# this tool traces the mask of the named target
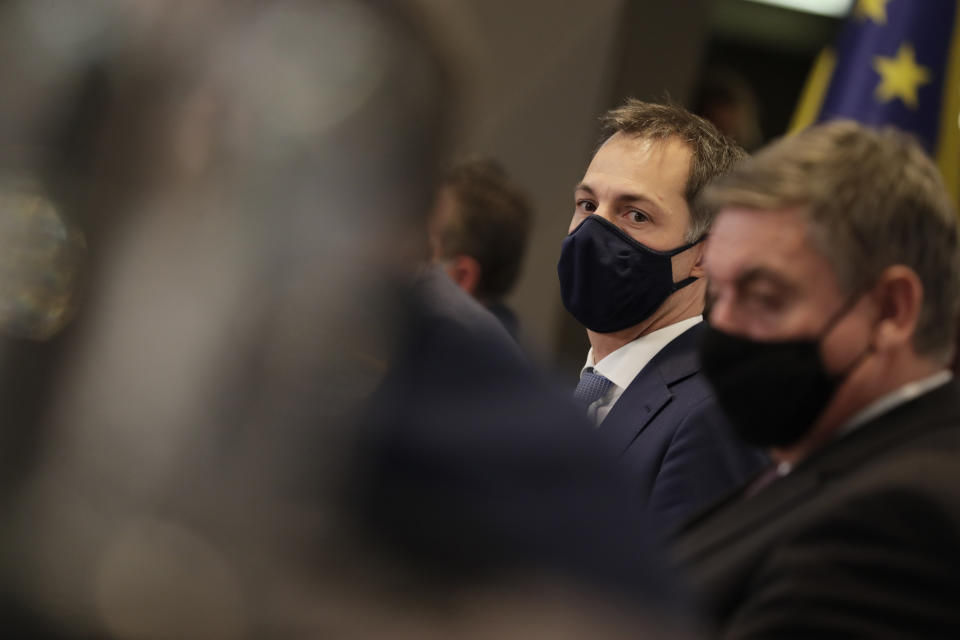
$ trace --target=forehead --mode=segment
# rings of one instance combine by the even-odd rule
[[[639,189],[650,195],[675,198],[684,196],[693,152],[686,143],[675,137],[656,140],[618,132],[605,141],[593,158],[585,173],[585,183],[594,180],[601,181],[610,188]]]
[[[705,256],[705,265],[709,277],[718,284],[734,280],[747,274],[759,271],[775,275],[799,286],[827,287],[836,286],[837,281],[833,266],[813,242],[807,222],[801,209],[795,208],[773,211],[761,211],[732,207],[720,211],[713,225]]]

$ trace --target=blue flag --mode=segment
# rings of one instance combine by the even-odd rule
[[[791,127],[793,132],[814,123],[837,118],[853,119],[871,125],[893,125],[913,133],[936,160],[955,202],[960,202],[960,8],[958,0],[856,0],[832,48],[825,49],[819,56],[805,88]]]

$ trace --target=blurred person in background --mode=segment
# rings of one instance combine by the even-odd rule
[[[440,265],[456,284],[483,304],[503,325],[510,335],[517,339],[519,328],[516,313],[504,302],[518,278],[525,254],[531,223],[532,212],[527,198],[509,178],[501,165],[491,158],[473,157],[456,162],[445,172],[431,217],[429,234],[433,261]]]
[[[514,633],[552,637],[630,637],[648,627],[668,634],[676,596],[648,554],[641,526],[623,515],[618,481],[580,423],[525,364],[494,318],[478,326],[453,295],[476,304],[452,285],[438,298],[423,292],[417,273],[427,256],[426,221],[451,110],[454,77],[426,15],[403,3],[284,0],[270,3],[88,1],[65,3],[8,2],[0,6],[0,76],[11,95],[0,114],[6,174],[20,174],[69,221],[83,229],[89,251],[84,303],[32,401],[37,409],[12,428],[36,432],[34,454],[9,484],[0,513],[6,540],[0,560],[0,608],[8,634],[21,638],[210,639],[309,637],[501,637]]]
[[[760,127],[758,102],[755,91],[747,79],[734,70],[721,67],[712,67],[707,70],[694,103],[694,112],[711,122],[725,135],[751,153],[763,143],[763,136]]]
[[[956,347],[954,331],[960,312],[960,250],[957,214],[935,165],[915,140],[894,129],[873,130],[852,122],[840,121],[814,127],[770,146],[704,193],[709,205],[720,208],[704,260],[712,299],[710,323],[701,348],[705,371],[734,427],[746,442],[769,449],[775,464],[741,491],[685,526],[676,539],[675,552],[721,637],[956,637],[960,631],[960,465],[960,390],[948,367]]]
[[[712,212],[692,202],[709,180],[730,170],[745,154],[707,122],[677,106],[630,101],[603,116],[603,139],[574,194],[574,214],[557,264],[564,306],[586,329],[591,346],[575,394],[611,452],[620,459],[637,507],[647,513],[652,525],[664,530],[737,486],[762,466],[764,456],[734,439],[700,370],[696,347],[703,330],[704,290],[702,251],[712,220]]]

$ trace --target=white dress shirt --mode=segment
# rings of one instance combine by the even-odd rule
[[[597,426],[601,424],[627,387],[656,354],[672,341],[690,328],[702,321],[702,316],[698,315],[667,326],[637,338],[609,354],[599,362],[595,364],[592,347],[588,352],[586,362],[581,371],[593,370],[612,382],[610,387],[603,396],[588,406],[587,413],[589,419]]]
[[[948,370],[942,370],[928,377],[908,383],[874,401],[855,414],[838,432],[837,438],[847,434],[866,423],[896,407],[948,383],[953,377],[953,373]]]

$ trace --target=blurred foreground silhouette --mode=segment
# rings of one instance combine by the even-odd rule
[[[623,522],[617,481],[573,413],[521,360],[504,332],[467,296],[424,273],[426,220],[455,94],[455,74],[425,15],[404,3],[286,0],[271,2],[80,1],[0,4],[0,75],[8,94],[0,113],[2,230],[21,229],[1,240],[24,251],[5,253],[0,293],[22,305],[0,307],[4,463],[1,519],[6,536],[0,569],[4,627],[24,638],[584,637],[634,637],[643,630],[672,631],[677,598],[649,557],[638,523]]]

